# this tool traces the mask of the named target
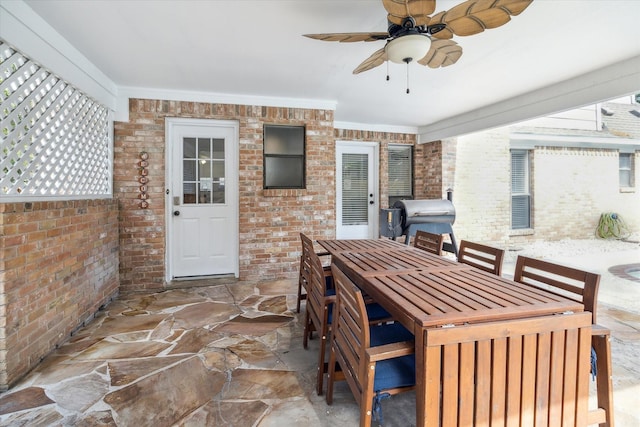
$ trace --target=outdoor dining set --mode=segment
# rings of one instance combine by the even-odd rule
[[[326,392],[326,403],[332,405],[335,381],[346,381],[360,409],[360,426],[370,426],[373,419],[382,420],[381,399],[404,391],[415,390],[416,426],[584,426],[588,425],[613,426],[610,332],[596,323],[599,275],[544,260],[518,255],[513,278],[502,276],[504,250],[478,243],[462,240],[455,258],[443,254],[443,235],[418,230],[410,246],[391,239],[314,240],[301,232],[302,247],[297,307],[305,300],[304,349],[311,338],[319,338],[316,391],[319,395]],[[596,404],[589,404],[590,383],[594,380]]]

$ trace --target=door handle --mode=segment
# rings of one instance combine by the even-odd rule
[[[175,216],[179,216],[180,215],[180,211],[177,210],[173,212],[174,217]]]
[[[374,201],[372,200],[368,202],[370,203],[368,204],[373,205],[374,203]]]

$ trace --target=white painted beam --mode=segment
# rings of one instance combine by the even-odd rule
[[[496,127],[503,126],[587,105],[630,94],[640,90],[640,55],[631,58],[523,95],[496,103],[489,106],[428,125],[420,127],[418,133],[420,143],[424,143],[462,135]]]

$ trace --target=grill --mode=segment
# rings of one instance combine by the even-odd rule
[[[455,209],[453,203],[447,199],[435,199],[431,200],[398,200],[391,209],[381,209],[380,216],[380,236],[394,238],[404,235],[406,244],[410,243],[411,237],[415,235],[417,229],[438,234],[446,234],[450,236],[451,243],[445,241],[444,250],[457,254],[457,247],[452,227],[455,220]]]

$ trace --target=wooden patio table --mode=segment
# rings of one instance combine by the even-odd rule
[[[365,239],[361,240],[321,240],[317,242],[332,255],[332,260],[355,284],[392,314],[394,318],[414,333],[416,361],[416,407],[417,425],[427,426],[426,407],[434,402],[427,402],[427,389],[428,376],[425,353],[426,333],[429,329],[487,322],[508,321],[569,312],[582,312],[584,308],[582,304],[547,291],[531,287],[475,268],[441,256],[434,255],[388,239]],[[491,381],[491,370],[488,369],[486,381]],[[584,366],[587,371],[581,378],[588,377],[588,363]]]

